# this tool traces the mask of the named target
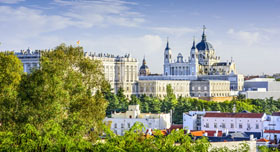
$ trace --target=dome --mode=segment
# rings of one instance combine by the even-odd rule
[[[150,74],[150,71],[147,65],[146,66],[146,61],[144,57],[143,62],[140,68],[139,73],[140,76],[146,76]]]
[[[211,44],[208,42],[202,40],[201,42],[196,45],[196,48],[199,50],[213,50],[214,49],[212,45],[213,44]]]
[[[204,25],[203,30],[202,38],[201,42],[196,45],[196,48],[199,50],[213,50],[214,49],[212,45],[211,43],[210,45],[210,43],[206,41],[206,37],[205,30],[206,29]]]
[[[149,69],[147,65],[142,65],[140,68],[140,70],[142,70]]]

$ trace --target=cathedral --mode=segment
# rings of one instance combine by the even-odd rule
[[[232,60],[229,62],[221,62],[219,57],[215,55],[215,51],[214,48],[211,43],[207,42],[206,37],[205,30],[206,28],[204,27],[201,41],[196,45],[194,40],[193,39],[193,43],[188,60],[184,60],[183,56],[180,52],[177,57],[177,60],[173,60],[172,57],[172,51],[170,47],[169,48],[169,44],[168,40],[167,43],[164,53],[164,73],[162,73],[166,76],[187,76],[210,75],[223,75],[236,74],[236,69],[235,64]]]

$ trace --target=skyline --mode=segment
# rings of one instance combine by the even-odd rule
[[[245,74],[271,74],[280,72],[280,68],[277,60],[280,56],[280,52],[277,47],[280,31],[280,15],[277,9],[280,3],[280,0],[269,0],[269,4],[266,0],[248,1],[227,1],[215,0],[210,2],[205,0],[196,1],[168,0],[164,1],[156,0],[152,1],[146,0],[139,1],[109,0],[94,1],[88,0],[71,0],[73,1],[59,0],[38,1],[32,0],[0,0],[0,19],[1,23],[0,28],[1,40],[0,51],[11,50],[19,51],[29,47],[34,50],[52,48],[62,43],[69,45],[76,45],[78,39],[85,52],[110,53],[117,55],[123,55],[129,52],[133,57],[137,58],[140,66],[144,56],[152,73],[162,73],[163,69],[163,55],[166,44],[167,36],[169,40],[169,44],[172,49],[173,60],[176,59],[178,53],[182,53],[186,60],[188,56],[192,45],[192,40],[194,35],[197,43],[201,40],[202,26],[206,26],[207,41],[213,45],[217,55],[220,56],[222,61],[231,61],[231,56],[236,63],[238,73]]]

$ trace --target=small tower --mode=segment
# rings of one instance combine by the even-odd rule
[[[147,65],[146,66],[146,61],[144,56],[142,64],[139,71],[139,76],[148,76],[150,73],[150,71]]]
[[[190,66],[189,70],[190,70],[189,74],[190,72],[190,75],[197,75],[199,69],[197,68],[199,68],[198,61],[198,51],[195,45],[195,38],[193,41],[193,45],[190,52],[190,60],[189,62]]]
[[[170,68],[169,70],[170,65],[169,65],[172,61],[172,53],[170,48],[169,47],[169,42],[167,39],[167,42],[164,54],[164,75],[170,75]]]

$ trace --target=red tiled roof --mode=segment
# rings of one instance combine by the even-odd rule
[[[207,113],[203,116],[206,117],[221,117],[236,118],[262,118],[264,114],[265,113]]]
[[[264,133],[280,133],[280,130],[265,130]]]
[[[274,112],[273,111],[272,116],[280,116],[280,112]]]
[[[170,128],[168,129],[171,133],[172,130],[181,129],[183,128],[183,124],[172,124]]]
[[[264,138],[261,139],[258,139],[257,142],[268,142],[270,141]]]

